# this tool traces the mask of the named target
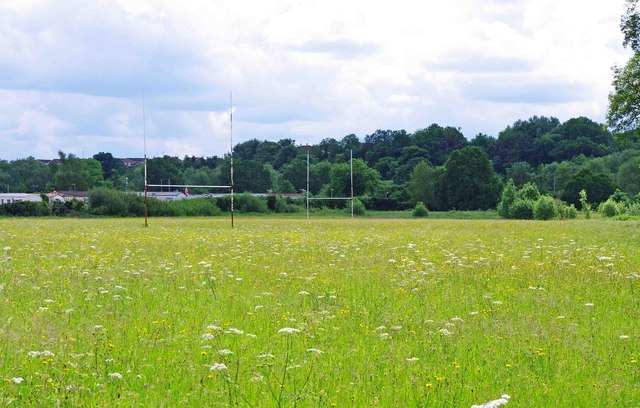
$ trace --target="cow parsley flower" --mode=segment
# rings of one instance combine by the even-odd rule
[[[115,379],[122,379],[122,374],[117,372],[113,372],[115,373],[110,373],[109,372],[108,377]]]
[[[23,382],[25,380],[21,377],[15,377],[11,379],[12,382],[16,384],[19,384]]]
[[[227,349],[222,349],[218,351],[219,355],[224,356],[228,355],[232,355],[233,353],[233,352]]]
[[[489,401],[485,403],[478,405],[472,405],[472,407],[470,408],[496,408],[503,405],[507,404],[509,399],[510,399],[510,396],[506,394],[503,394],[500,399]]]
[[[214,371],[219,372],[225,371],[229,368],[223,363],[215,363],[214,365],[210,367],[210,371]]]
[[[287,327],[286,327],[278,330],[277,333],[297,333],[301,331],[298,329]]]
[[[305,351],[310,352],[317,354],[320,354],[324,352],[320,350],[315,348],[310,348]]]

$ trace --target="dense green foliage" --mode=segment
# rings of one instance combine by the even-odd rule
[[[596,207],[618,187],[633,198],[640,192],[640,152],[633,143],[618,145],[604,127],[582,116],[562,123],[553,117],[535,116],[525,120],[519,120],[499,133],[497,139],[481,133],[468,142],[458,129],[434,124],[412,133],[401,130],[379,130],[361,140],[352,134],[340,139],[325,139],[316,145],[298,149],[291,138],[277,142],[250,140],[234,146],[234,187],[236,193],[306,194],[307,187],[314,198],[342,198],[351,196],[351,170],[353,166],[353,192],[368,210],[410,210],[420,201],[431,211],[496,209],[505,180],[513,179],[516,188],[533,182],[540,193],[564,200],[580,208],[577,193],[584,188]],[[89,190],[99,187],[126,192],[142,192],[144,185],[144,173],[142,164],[128,167],[109,153],[101,152],[90,159],[82,159],[60,152],[58,159],[47,164],[33,158],[0,162],[0,180],[5,190],[13,192]],[[147,167],[148,184],[230,185],[230,157],[184,158],[165,156],[148,159]],[[123,204],[121,199],[115,198],[110,202],[92,206],[91,213],[98,215],[115,214],[138,214],[143,210],[134,200]],[[313,204],[331,208],[341,208],[345,203],[324,199]],[[275,201],[266,207],[271,211],[294,211],[297,207],[281,203],[276,210]],[[226,190],[191,187],[190,194],[218,193]],[[163,208],[160,213],[184,213]],[[524,209],[531,207],[524,203],[517,206]],[[262,211],[262,205],[251,210]]]

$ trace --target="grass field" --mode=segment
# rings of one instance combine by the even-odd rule
[[[238,219],[232,231],[227,219],[152,219],[148,229],[138,219],[0,219],[0,406],[251,406],[255,407],[290,406],[471,406],[510,395],[509,407],[639,406],[640,394],[640,223],[599,220],[524,222],[498,220]]]

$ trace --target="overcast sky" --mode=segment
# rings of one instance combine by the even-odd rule
[[[233,92],[233,136],[236,143],[255,138],[262,140],[294,139],[301,145],[354,133],[361,139],[378,129],[404,129],[410,132],[435,124],[458,127],[469,140],[480,132],[495,136],[510,123],[536,115],[554,116],[563,121],[582,115],[604,123],[614,64],[624,64],[630,55],[623,47],[619,24],[625,0],[232,0],[0,0],[0,159],[56,158],[58,149],[85,158],[99,152],[111,152],[117,157],[143,157],[145,122],[147,156],[221,155],[230,151],[229,92]],[[143,92],[145,97],[146,122],[143,118]]]

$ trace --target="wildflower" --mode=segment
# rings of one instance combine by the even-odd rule
[[[11,381],[16,384],[19,384],[23,382],[25,380],[21,377],[13,377]]]
[[[212,334],[208,333],[205,333],[201,335],[201,339],[205,341],[208,341],[213,339],[216,337]]]
[[[305,291],[301,291],[299,292],[298,293],[298,294],[303,295],[309,295],[309,292]]]
[[[455,317],[450,319],[452,321],[463,321],[463,319],[459,317]]]
[[[221,363],[215,363],[214,365],[210,367],[210,371],[222,372],[223,371],[227,370],[228,368],[225,364]]]
[[[94,330],[99,330],[103,328],[105,326],[101,325],[95,325],[94,328]]]
[[[408,358],[405,360],[411,362],[415,361],[419,361],[419,358],[415,357],[411,357],[409,358]]]
[[[277,333],[297,333],[301,331],[298,329],[286,327],[278,330]]]
[[[386,329],[386,326],[382,325],[378,327],[374,330],[380,331]]]
[[[594,305],[594,303],[585,303],[585,306],[589,307],[593,307]]]
[[[222,349],[218,351],[219,355],[224,356],[228,355],[232,355],[233,353],[233,352],[227,349]]]
[[[258,374],[250,379],[250,382],[263,382],[264,378],[263,376]]]
[[[307,352],[313,352],[311,353],[320,354],[324,352],[320,350],[315,348],[311,348],[307,349]]]
[[[233,334],[240,335],[244,334],[244,331],[234,328],[230,328],[224,332],[227,334]]]
[[[256,357],[261,358],[275,358],[275,356],[274,355],[269,353],[270,354],[265,354],[259,355]]]
[[[629,339],[629,336],[627,335],[622,335],[621,334],[620,339]]]
[[[110,373],[109,372],[108,377],[116,379],[122,379],[122,374],[117,372],[113,372],[115,373]]]
[[[564,315],[561,315],[557,316],[557,319],[563,319],[566,317]]]
[[[428,383],[426,384],[425,385],[426,388],[431,388],[433,387],[433,383]]]
[[[11,250],[11,247],[7,246],[6,246],[2,249],[5,251],[7,251]]]
[[[472,407],[470,408],[494,408],[507,404],[509,399],[510,399],[510,396],[506,394],[503,394],[500,399],[494,400],[478,405],[472,405]]]
[[[449,336],[451,335],[454,334],[445,328],[438,330],[438,332],[444,334],[442,335]]]
[[[218,331],[223,330],[219,327],[214,325],[210,325],[206,327],[207,330]]]

